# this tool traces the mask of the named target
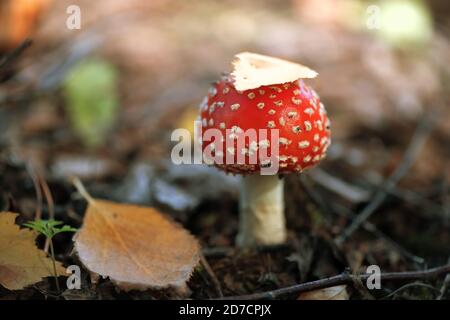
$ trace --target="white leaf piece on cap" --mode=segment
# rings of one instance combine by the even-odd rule
[[[256,88],[261,86],[279,84],[290,82],[303,78],[315,78],[318,74],[317,72],[303,65],[280,59],[255,53],[245,52],[235,54],[235,59],[233,62],[233,70],[231,74],[234,80],[234,85],[237,91],[243,91]]]

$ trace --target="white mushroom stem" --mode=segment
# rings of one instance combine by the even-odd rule
[[[273,245],[283,243],[286,238],[286,229],[285,224],[283,190],[284,180],[279,178],[278,175],[250,175],[244,177],[241,185],[240,204],[239,231],[236,241],[238,246],[243,247],[248,247],[260,245]]]

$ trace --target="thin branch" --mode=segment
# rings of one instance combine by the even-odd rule
[[[25,39],[21,44],[8,54],[7,54],[1,59],[0,60],[0,70],[12,61],[21,55],[23,51],[25,51],[30,45],[31,47],[32,41],[29,39]]]
[[[380,206],[384,201],[387,195],[406,174],[413,164],[417,156],[421,150],[433,126],[436,115],[425,115],[419,123],[401,162],[394,172],[389,177],[386,181],[385,187],[379,190],[374,196],[372,200],[356,217],[353,221],[339,236],[335,238],[335,242],[338,246],[345,242]]]
[[[412,282],[414,283],[409,283],[395,290],[386,296],[381,299],[381,300],[385,300],[396,295],[400,292],[413,287],[418,287],[418,286],[432,290],[436,292],[440,291],[436,288],[430,285],[419,282]]]
[[[47,182],[46,181],[42,176],[43,175],[38,174],[38,176],[39,182],[42,188],[43,193],[47,203],[48,209],[48,218],[50,219],[54,219],[55,217],[55,213],[54,202],[52,194]]]
[[[37,204],[35,212],[35,220],[40,220],[42,217],[42,206],[43,200],[41,187],[39,183],[39,180],[36,173],[34,168],[30,161],[26,165],[26,167],[27,171],[32,180],[36,195]]]
[[[318,280],[295,285],[270,291],[246,295],[226,297],[222,299],[237,300],[249,300],[274,299],[280,296],[290,294],[297,294],[304,292],[346,284],[352,284],[356,280],[363,282],[367,281],[369,277],[373,276],[373,274],[366,274],[354,275],[344,272],[342,274]],[[422,271],[397,272],[385,273],[381,273],[380,276],[381,281],[402,281],[425,280],[432,279],[444,274],[450,274],[450,264]]]
[[[425,261],[423,258],[416,255],[410,252],[400,244],[392,238],[380,230],[372,223],[368,221],[364,221],[362,225],[363,229],[384,241],[394,249],[398,251],[401,255],[415,263],[422,266],[424,265]],[[342,216],[353,218],[356,216],[351,210],[344,206],[337,204],[333,204],[334,211],[338,214]]]
[[[45,198],[47,203],[48,211],[48,219],[50,220],[55,218],[55,214],[53,197],[51,193],[50,189],[46,181],[42,176],[42,175],[38,174],[37,176]],[[50,244],[51,246],[51,239],[47,238],[44,246],[44,250],[47,254]]]
[[[441,289],[440,288],[440,293],[437,299],[438,300],[442,300],[446,294],[447,291],[450,285],[450,274],[447,274],[443,282]],[[450,257],[448,260],[448,263],[450,263]]]
[[[210,278],[219,297],[223,297],[222,289],[219,281],[214,272],[207,261],[203,254],[201,255],[200,256],[200,261],[203,267]]]
[[[315,203],[320,209],[328,214],[332,212],[345,217],[348,218],[354,219],[356,216],[354,212],[348,208],[344,206],[337,203],[331,203],[328,205],[321,193],[317,190],[309,185],[309,177],[302,175],[300,179],[301,184],[305,189],[307,193]],[[393,239],[378,229],[375,225],[368,221],[363,221],[362,228],[368,232],[381,239],[396,250],[402,255],[417,264],[423,265],[424,259],[415,255],[411,253],[403,247]]]

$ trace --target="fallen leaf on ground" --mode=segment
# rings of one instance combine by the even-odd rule
[[[317,290],[301,293],[298,298],[298,300],[348,300],[349,298],[346,288],[346,285],[338,285],[340,286],[336,286]]]
[[[0,284],[10,290],[19,290],[29,285],[39,282],[45,277],[53,276],[53,268],[52,261],[47,256],[45,252],[36,247],[35,240],[37,235],[34,231],[27,229],[21,229],[14,223],[18,214],[9,212],[0,212]],[[58,262],[56,266],[58,275],[66,275],[63,266]]]
[[[157,289],[171,287],[183,287],[199,261],[200,247],[196,239],[180,226],[153,208],[116,203],[104,200],[92,199],[79,184],[78,189],[88,201],[89,205],[86,212],[83,225],[75,239],[75,247],[82,262],[90,271],[109,278],[124,290],[153,288]]]

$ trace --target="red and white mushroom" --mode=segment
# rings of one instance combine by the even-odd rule
[[[223,137],[218,141],[202,140],[202,151],[209,150],[216,161],[210,163],[227,172],[244,175],[240,198],[240,220],[237,244],[242,247],[279,244],[284,242],[286,238],[283,192],[283,179],[279,174],[298,173],[319,163],[325,156],[330,143],[330,123],[324,107],[315,91],[304,83],[301,78],[314,77],[316,73],[306,67],[270,57],[248,53],[238,54],[234,72],[224,76],[214,84],[200,109],[203,132],[207,129],[219,129]],[[260,175],[266,164],[260,157],[259,149],[268,148],[274,144],[278,144],[278,174],[273,175]],[[265,129],[269,132],[264,139],[246,137],[243,144],[236,141],[249,129]],[[275,141],[270,134],[270,130],[278,130],[278,135]],[[237,161],[238,154],[244,156],[244,162]],[[229,164],[226,160],[227,156],[235,161]],[[229,145],[229,139],[235,142]]]

